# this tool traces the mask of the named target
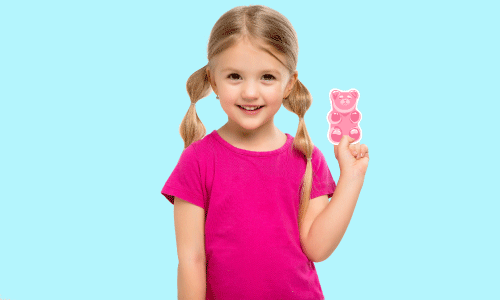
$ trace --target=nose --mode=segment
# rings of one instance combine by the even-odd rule
[[[258,99],[259,95],[259,93],[257,83],[255,83],[251,81],[246,81],[243,85],[241,95],[243,99],[248,100],[253,100]]]

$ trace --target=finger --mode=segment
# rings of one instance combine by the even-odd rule
[[[357,154],[356,158],[360,158],[361,156],[361,149],[359,141],[358,143],[354,144],[354,146],[356,150]]]
[[[339,147],[344,149],[349,147],[348,146],[348,145],[355,140],[355,139],[347,135],[343,135],[339,143]]]
[[[354,157],[356,157],[358,153],[356,149],[356,146],[354,144],[350,144],[349,147],[349,149],[351,153]]]
[[[362,144],[361,147],[360,151],[361,153],[361,157],[363,157],[367,155],[368,153],[368,147],[364,144]]]
[[[359,158],[361,153],[361,151],[359,143],[355,143],[357,144],[350,144],[349,147],[350,151],[355,158]]]

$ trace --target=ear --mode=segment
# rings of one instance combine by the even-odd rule
[[[287,98],[291,92],[291,91],[295,84],[297,80],[298,76],[298,72],[296,69],[295,71],[290,78],[288,83],[285,89],[284,97],[282,98]]]
[[[206,73],[207,77],[212,89],[216,95],[217,93],[218,95],[216,84],[212,74],[211,73],[208,67],[206,69]]]
[[[331,89],[330,95],[330,99],[333,101],[337,100],[337,99],[340,94],[340,90],[334,89],[332,91]]]
[[[355,98],[353,99],[358,99],[359,95],[359,93],[356,89],[352,89],[349,91],[352,96]]]

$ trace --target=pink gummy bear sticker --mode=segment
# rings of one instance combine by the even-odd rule
[[[327,116],[327,120],[330,125],[327,136],[329,141],[334,145],[338,145],[343,135],[348,135],[356,140],[350,144],[358,143],[361,140],[362,134],[359,124],[361,120],[361,114],[357,109],[357,104],[360,94],[356,89],[351,89],[348,91],[344,91],[336,89],[332,89],[329,94],[332,109],[330,111]]]

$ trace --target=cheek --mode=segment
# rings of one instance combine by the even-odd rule
[[[221,103],[221,107],[225,110],[232,108],[235,104],[235,102],[227,99],[226,97],[223,102],[222,100]]]
[[[269,90],[266,96],[265,97],[266,103],[274,110],[279,110],[282,104],[283,100],[283,92],[280,88],[276,88],[276,89]]]
[[[270,91],[270,96],[277,101],[281,101],[284,95],[284,89],[281,88],[281,86],[277,86]]]
[[[224,95],[225,95],[225,97],[229,99],[234,98],[235,98],[238,93],[238,89],[236,87],[228,85],[222,85],[220,88],[220,93]]]

